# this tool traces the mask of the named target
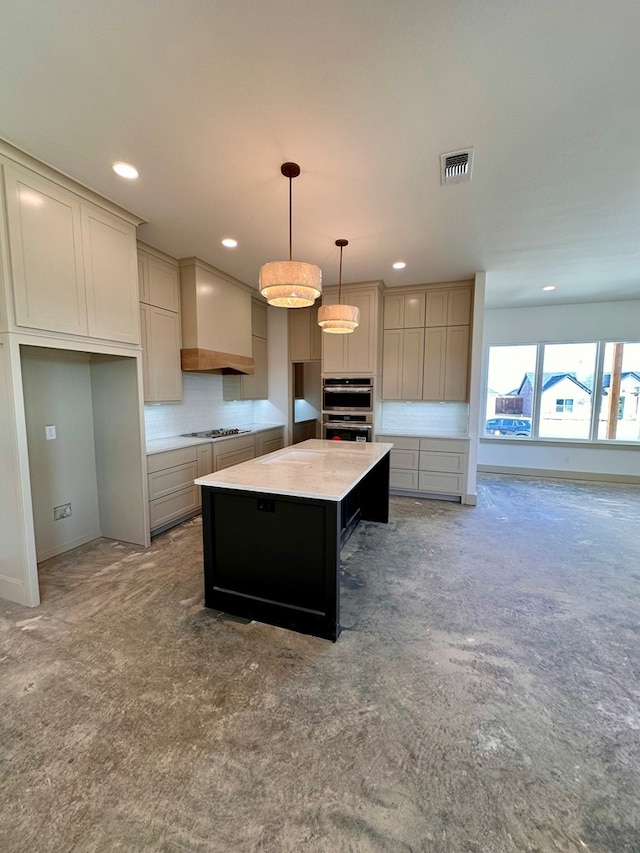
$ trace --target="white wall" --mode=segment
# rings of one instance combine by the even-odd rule
[[[488,347],[494,344],[520,344],[544,342],[578,342],[602,339],[623,340],[640,340],[640,300],[627,301],[486,310],[484,316],[484,347],[481,380],[481,398],[486,399],[486,375]],[[605,446],[553,441],[532,443],[528,441],[481,439],[478,452],[480,470],[538,471],[566,476],[640,477],[640,451],[637,447]],[[484,410],[481,406],[480,422],[484,422]]]

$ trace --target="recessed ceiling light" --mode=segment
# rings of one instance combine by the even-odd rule
[[[403,269],[406,267],[406,263],[403,261],[398,261],[392,264],[394,269],[399,270]]]
[[[138,170],[133,166],[127,163],[121,162],[117,162],[113,164],[113,170],[121,177],[131,180],[138,178],[139,176]]]
[[[547,285],[542,288],[543,291],[552,291],[556,289],[556,286],[554,285]]]
[[[237,247],[238,243],[236,239],[230,238],[225,238],[221,241],[222,245],[228,248],[233,248]]]

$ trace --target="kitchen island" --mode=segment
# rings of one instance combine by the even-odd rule
[[[236,616],[266,622],[335,641],[339,634],[339,583],[340,549],[360,519],[388,523],[389,491],[389,453],[393,444],[340,442],[311,439],[195,480],[202,487],[205,605]]]

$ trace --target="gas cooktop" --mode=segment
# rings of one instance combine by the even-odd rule
[[[250,429],[228,428],[221,428],[217,429],[214,429],[197,432],[182,434],[182,437],[215,438],[247,433],[252,431]]]

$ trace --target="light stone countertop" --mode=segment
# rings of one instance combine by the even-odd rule
[[[202,486],[227,487],[235,490],[286,495],[339,502],[393,447],[392,443],[368,442],[342,442],[314,439],[302,442],[197,479],[195,483]]]
[[[238,427],[241,429],[250,431],[238,434],[213,438],[201,438],[182,436],[172,436],[163,438],[148,440],[146,443],[146,455],[151,455],[156,453],[165,452],[191,446],[226,440],[277,428],[283,428],[283,424],[251,424]]]

